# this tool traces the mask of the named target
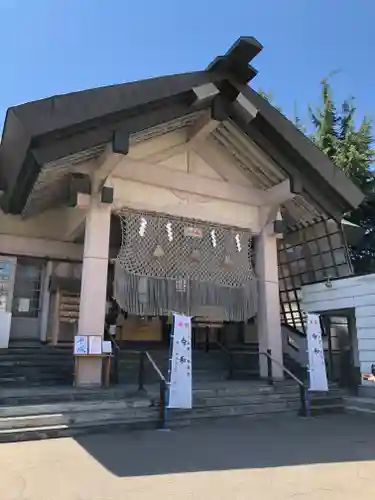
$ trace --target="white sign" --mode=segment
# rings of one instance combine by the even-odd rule
[[[194,227],[185,227],[184,230],[184,236],[186,237],[190,237],[202,239],[203,237],[203,233],[202,229]]]
[[[88,353],[88,336],[78,335],[74,337],[74,354],[77,355],[87,355]]]
[[[1,294],[0,297],[0,312],[6,312],[7,304],[7,295],[3,294]]]
[[[102,344],[102,352],[105,354],[111,354],[112,352],[112,345],[111,341],[103,341]]]
[[[89,336],[89,347],[88,351],[90,355],[97,355],[102,354],[102,337],[99,335],[91,335],[93,336]]]
[[[168,408],[181,408],[188,409],[192,408],[192,366],[191,343],[191,318],[183,315],[173,314],[174,320],[171,369],[169,391],[169,395]]]
[[[0,349],[4,349],[8,348],[9,344],[9,340],[12,314],[9,312],[0,312]]]
[[[30,302],[31,302],[29,298],[19,298],[18,309],[19,312],[25,312],[25,313],[30,311]]]
[[[307,342],[309,366],[309,389],[313,391],[328,391],[328,386],[324,353],[319,315],[315,314],[307,314]]]

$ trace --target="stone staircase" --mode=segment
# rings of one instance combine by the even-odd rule
[[[227,380],[229,372],[229,363],[228,356],[221,350],[211,350],[207,353],[203,350],[194,350],[192,353],[192,363],[195,381],[220,381]],[[136,351],[131,352],[125,348],[121,350],[121,355],[119,365],[119,383],[136,383],[138,379],[139,355]],[[258,378],[259,372],[258,357],[250,359],[244,355],[242,360],[240,356],[236,356],[234,374],[236,379],[250,380]],[[153,359],[166,378],[168,374],[168,364],[169,354],[168,349],[154,349],[149,351]],[[149,363],[145,363],[145,380],[153,382],[158,382],[156,374]]]
[[[120,431],[132,429],[157,428],[160,423],[159,417],[158,386],[146,385],[147,392],[136,392],[135,387],[117,387],[113,389],[103,390],[76,389],[67,387],[18,389],[2,390],[0,397],[0,442],[40,439],[79,435],[83,433]],[[167,427],[171,428],[193,424],[208,420],[213,421],[225,418],[257,418],[286,416],[297,418],[298,401],[286,397],[284,393],[261,381],[242,382],[197,382],[193,389],[193,410],[167,410]]]
[[[310,391],[306,395],[310,413],[311,416],[318,416],[323,414],[340,413],[345,412],[344,392],[334,383],[329,383],[329,392],[322,392]],[[280,382],[276,382],[274,386],[277,393],[282,394],[284,398],[290,406],[294,406],[295,408],[299,408],[300,396],[300,392],[298,387],[294,381],[286,379],[285,381]]]
[[[73,367],[72,346],[45,346],[39,344],[21,345],[13,344],[7,349],[0,350],[0,387],[52,386],[71,385],[73,381]],[[192,358],[195,381],[218,381],[227,379],[229,370],[228,357],[222,350],[213,350],[207,353],[203,350],[193,351]],[[119,370],[119,384],[134,384],[138,382],[139,355],[137,351],[125,347],[120,351]],[[243,358],[236,356],[235,378],[248,379],[257,378],[259,374],[258,360],[255,356],[250,360],[245,355]],[[169,353],[167,348],[157,349],[150,349],[151,356],[166,377],[168,373],[168,361]],[[157,383],[157,376],[149,363],[145,363],[145,381]]]
[[[54,386],[72,384],[73,380],[73,369],[72,346],[62,346],[54,347],[45,345],[37,344],[23,345],[13,344],[7,349],[0,349],[0,387],[13,387],[49,385]]]
[[[122,351],[119,364],[120,384],[109,389],[85,389],[72,387],[73,366],[72,347],[24,346],[13,346],[0,354],[0,442],[68,436],[73,436],[84,433],[117,431],[126,429],[157,428],[160,424],[159,392],[158,379],[150,363],[146,361],[144,376],[145,391],[137,391],[140,353],[126,349]],[[237,357],[233,378],[238,380],[228,380],[229,367],[228,356],[221,350],[207,352],[193,351],[193,408],[189,410],[167,410],[168,427],[173,427],[230,418],[297,417],[300,407],[300,396],[297,384],[290,379],[270,386],[264,381],[255,378],[259,375],[257,357]],[[322,413],[343,411],[344,407],[342,394],[336,386],[331,386],[328,394],[311,393],[311,415],[318,415]],[[150,352],[160,369],[167,375],[169,354],[167,349],[155,349]]]

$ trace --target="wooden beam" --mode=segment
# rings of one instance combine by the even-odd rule
[[[264,194],[266,199],[267,204],[274,206],[278,206],[292,199],[297,195],[291,192],[290,180],[287,179],[282,182],[266,190]]]
[[[172,157],[176,156],[187,151],[187,143],[183,141],[183,143],[175,145],[166,149],[149,155],[141,158],[144,161],[151,164],[156,164],[167,160]]]
[[[108,144],[104,152],[98,159],[95,163],[95,169],[93,173],[94,181],[94,188],[96,191],[101,188],[104,183],[106,179],[114,170],[121,160],[122,161],[125,155],[117,153],[113,153],[112,144]]]
[[[185,151],[187,138],[186,128],[182,130],[175,131],[164,135],[135,144],[131,145],[129,152],[128,157],[137,160],[143,160],[153,164],[165,160],[182,152]]]
[[[251,206],[237,202],[220,199],[166,188],[127,179],[112,177],[111,182],[114,189],[114,196],[113,211],[120,211],[124,207],[135,210],[168,214],[172,216],[211,222],[211,223],[242,228],[251,229],[254,234],[259,234],[259,207]]]
[[[193,125],[186,129],[170,133],[166,136],[157,138],[131,146],[129,154],[129,157],[136,160],[143,160],[155,164],[159,163],[193,148],[198,144],[205,141],[210,134],[217,128],[220,122],[211,118],[211,110],[207,110]]]
[[[82,206],[81,207],[77,206],[78,207],[71,208],[73,207],[65,208],[61,215],[62,215],[61,220],[63,225],[62,230],[61,236],[64,241],[73,241],[84,231],[85,223],[86,216],[88,211],[88,207]]]
[[[175,170],[161,165],[151,165],[147,163],[133,160],[126,158],[121,162],[121,166],[116,173],[116,177],[135,181],[168,189],[181,191],[203,196],[236,202],[252,206],[259,206],[265,204],[264,191],[259,190],[251,187],[219,180],[206,178],[193,174]]]
[[[213,139],[207,139],[204,144],[198,144],[193,146],[194,151],[223,179],[228,182],[233,182],[233,183],[251,187],[252,185],[251,181],[241,169],[236,165],[235,161],[228,151],[223,147],[215,143]]]
[[[203,141],[220,125],[219,121],[212,119],[211,114],[211,110],[210,110],[205,114],[190,127],[189,128],[187,134],[187,147],[191,148],[198,143]]]
[[[210,82],[197,87],[194,87],[193,90],[196,96],[197,100],[196,99],[196,104],[202,104],[202,102],[213,99],[216,96],[220,93],[219,89],[216,86],[216,85]]]

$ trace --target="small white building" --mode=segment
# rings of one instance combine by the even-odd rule
[[[352,364],[360,372],[362,384],[372,387],[374,383],[363,380],[363,375],[371,374],[371,367],[375,362],[375,274],[361,276],[355,276],[345,279],[331,280],[304,286],[302,290],[302,307],[305,312],[312,312],[321,314],[327,320],[326,324],[331,335],[331,342],[346,342],[347,335],[347,350],[352,359]],[[331,345],[333,351],[339,351],[340,345]],[[328,323],[335,317],[333,324],[333,330]],[[337,318],[345,320],[340,322]]]

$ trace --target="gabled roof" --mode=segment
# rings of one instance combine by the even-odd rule
[[[190,115],[204,108],[211,108],[216,120],[230,120],[242,131],[245,137],[260,147],[290,178],[292,186],[298,186],[298,192],[304,193],[329,216],[339,220],[342,214],[355,208],[363,199],[363,195],[354,184],[289,121],[269,103],[247,85],[257,73],[250,63],[263,47],[252,37],[241,37],[224,56],[219,56],[203,71],[163,77],[60,95],[9,108],[6,117],[0,151],[0,178],[4,182],[5,193],[0,200],[1,208],[9,213],[21,213],[45,164],[55,165],[56,160],[98,147],[111,142],[115,133],[119,131],[130,136]],[[214,85],[218,91],[204,99],[198,99],[196,89],[208,84]],[[238,104],[244,97],[247,102],[245,108],[250,109],[248,116]]]

